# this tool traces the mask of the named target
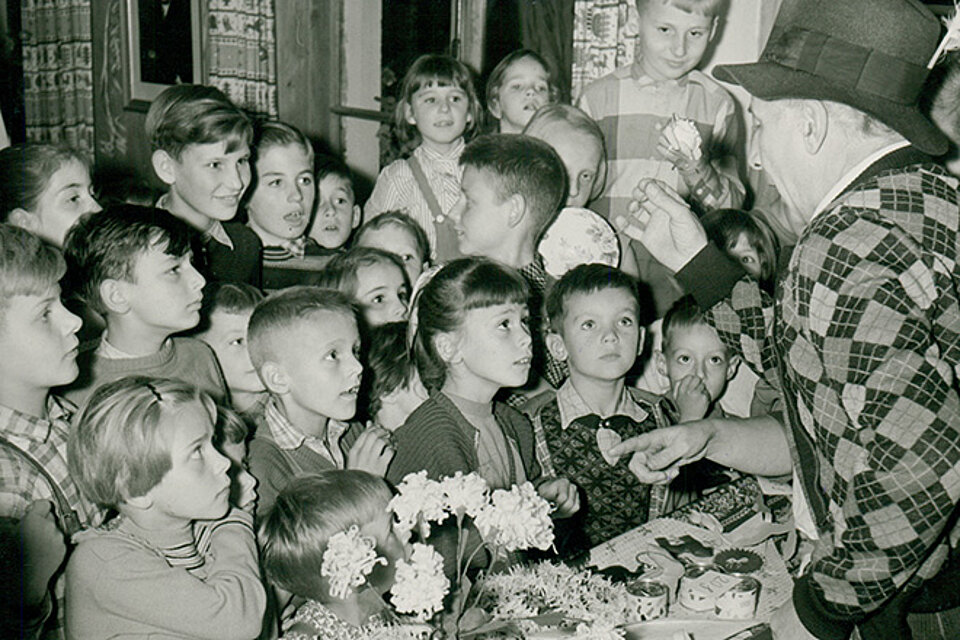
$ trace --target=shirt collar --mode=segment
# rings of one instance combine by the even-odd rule
[[[290,450],[297,449],[307,441],[308,437],[304,433],[297,429],[285,415],[279,402],[275,396],[270,396],[266,403],[264,411],[264,417],[275,442],[281,449]],[[346,431],[349,425],[347,423],[332,419],[328,419],[327,432],[329,442],[339,442],[340,438]],[[314,440],[318,438],[309,438]]]
[[[444,154],[434,149],[422,144],[415,149],[414,153],[421,157],[434,162],[458,164],[460,156],[465,146],[464,138],[459,138],[451,149]]]
[[[557,400],[560,416],[561,429],[566,430],[575,419],[595,413],[588,406],[574,386],[571,379],[567,379],[557,392]],[[612,415],[625,415],[641,423],[648,418],[649,413],[636,402],[625,385],[622,391],[615,410]],[[606,418],[611,416],[601,414],[600,418]]]
[[[0,405],[0,422],[3,426],[4,432],[12,436],[39,443],[43,443],[48,440],[54,424],[62,426],[65,434],[71,418],[76,409],[75,405],[64,399],[50,394],[46,402],[46,417],[40,417],[34,416]]]
[[[204,233],[205,236],[212,239],[220,244],[225,246],[232,250],[234,247],[232,241],[220,221],[214,220],[212,224]]]
[[[821,213],[855,181],[865,170],[881,158],[895,151],[910,146],[910,141],[902,140],[884,147],[867,156],[842,176],[826,194],[814,210],[813,220]]]
[[[653,78],[644,70],[640,56],[638,54],[630,68],[631,77],[642,87],[649,86],[668,86],[685,87],[689,82],[693,71],[685,74],[677,79],[658,80]]]

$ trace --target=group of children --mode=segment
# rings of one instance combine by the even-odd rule
[[[277,636],[283,606],[293,602],[292,637],[346,637],[382,611],[394,564],[405,552],[386,509],[394,482],[423,469],[433,478],[476,471],[494,489],[529,481],[554,505],[559,555],[575,554],[666,512],[675,501],[666,488],[643,485],[610,450],[619,440],[670,424],[712,416],[738,364],[692,302],[669,294],[670,279],[635,246],[622,252],[622,268],[587,262],[556,278],[546,272],[537,243],[565,207],[583,207],[604,195],[603,213],[615,218],[639,172],[653,170],[706,210],[739,204],[743,189],[730,166],[732,99],[696,68],[719,20],[717,0],[639,0],[641,36],[635,65],[589,86],[578,107],[559,104],[546,62],[532,50],[515,51],[495,68],[486,87],[487,110],[497,132],[473,137],[486,124],[469,69],[449,56],[427,55],[414,62],[402,84],[395,125],[411,154],[384,168],[361,215],[350,171],[339,158],[315,158],[311,141],[289,124],[251,121],[216,88],[174,85],[153,102],[145,122],[154,172],[167,189],[154,197],[127,197],[100,210],[83,157],[45,145],[21,145],[0,151],[0,508],[0,563],[19,564],[18,612],[0,614],[28,638],[46,631],[76,639],[136,636],[249,638]],[[368,581],[377,595],[333,596],[320,568],[329,537],[355,524],[389,562]],[[723,209],[703,219],[718,245],[770,288],[776,274],[776,239],[757,214]],[[671,385],[662,395],[630,386],[649,317],[663,317],[663,343],[652,360]],[[675,114],[696,121],[703,145],[688,155],[668,133]],[[635,275],[643,276],[664,308],[653,314]]]

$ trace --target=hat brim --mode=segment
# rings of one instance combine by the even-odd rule
[[[898,104],[879,98],[875,98],[837,86],[815,75],[771,62],[762,61],[757,63],[717,66],[712,73],[717,79],[744,87],[751,95],[764,100],[789,99],[815,99],[839,102],[861,110],[887,125],[902,135],[918,149],[933,156],[941,156],[947,152],[949,145],[947,137],[913,105]]]

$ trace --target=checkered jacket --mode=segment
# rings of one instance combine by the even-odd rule
[[[740,279],[708,315],[723,339],[782,391],[788,407],[792,454],[821,536],[812,565],[794,589],[794,603],[804,624],[820,638],[846,638],[852,626],[911,581],[931,575],[942,555],[946,526],[960,496],[960,400],[954,368],[960,363],[960,212],[958,208],[958,180],[909,147],[882,158],[809,224],[796,246],[774,301],[763,297],[754,280]],[[697,290],[696,281],[718,283],[716,261],[710,268],[703,252],[677,276],[703,305],[724,290]],[[704,267],[714,278],[702,278]]]

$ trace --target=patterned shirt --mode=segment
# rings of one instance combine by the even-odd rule
[[[387,211],[401,210],[416,221],[426,231],[433,261],[446,261],[456,256],[437,256],[437,234],[436,225],[446,221],[434,217],[406,159],[401,159],[390,164],[382,170],[364,209],[364,220],[370,220]],[[461,196],[460,183],[463,173],[458,161],[465,145],[462,139],[445,155],[422,144],[411,153],[420,164],[445,218]]]
[[[326,440],[316,437],[309,437],[296,428],[286,416],[279,402],[275,397],[271,396],[264,406],[264,417],[276,445],[283,449],[293,450],[303,445],[330,461],[336,468],[341,469],[345,468],[345,460],[339,444],[342,437],[350,427],[349,423],[328,419],[326,434]]]
[[[357,627],[341,619],[328,608],[316,601],[310,600],[298,608],[292,620],[290,630],[282,636],[282,640],[361,640],[368,636],[363,627]]]
[[[672,163],[658,154],[657,146],[663,126],[676,114],[694,121],[704,144],[704,155],[709,158],[718,181],[706,198],[698,198],[706,208],[739,206],[744,196],[744,190],[737,173],[736,151],[738,140],[735,102],[726,90],[702,72],[695,70],[677,80],[656,81],[644,72],[640,61],[619,69],[589,84],[577,104],[599,123],[606,143],[608,174],[606,192],[590,206],[609,219],[626,214],[636,184],[642,178],[655,178],[671,185],[685,198],[691,195],[688,186]]]
[[[933,574],[941,560],[945,528],[960,496],[960,402],[954,368],[960,363],[960,219],[957,179],[910,148],[883,157],[811,222],[801,236],[773,301],[762,292],[754,279],[744,278],[707,314],[723,340],[783,392],[788,415],[791,452],[820,536],[813,562],[795,587],[793,599],[801,619],[819,638],[846,638],[854,625],[909,583]],[[717,266],[697,257],[680,277],[703,305],[711,302],[703,286],[719,287]],[[712,273],[711,283],[695,283]]]

